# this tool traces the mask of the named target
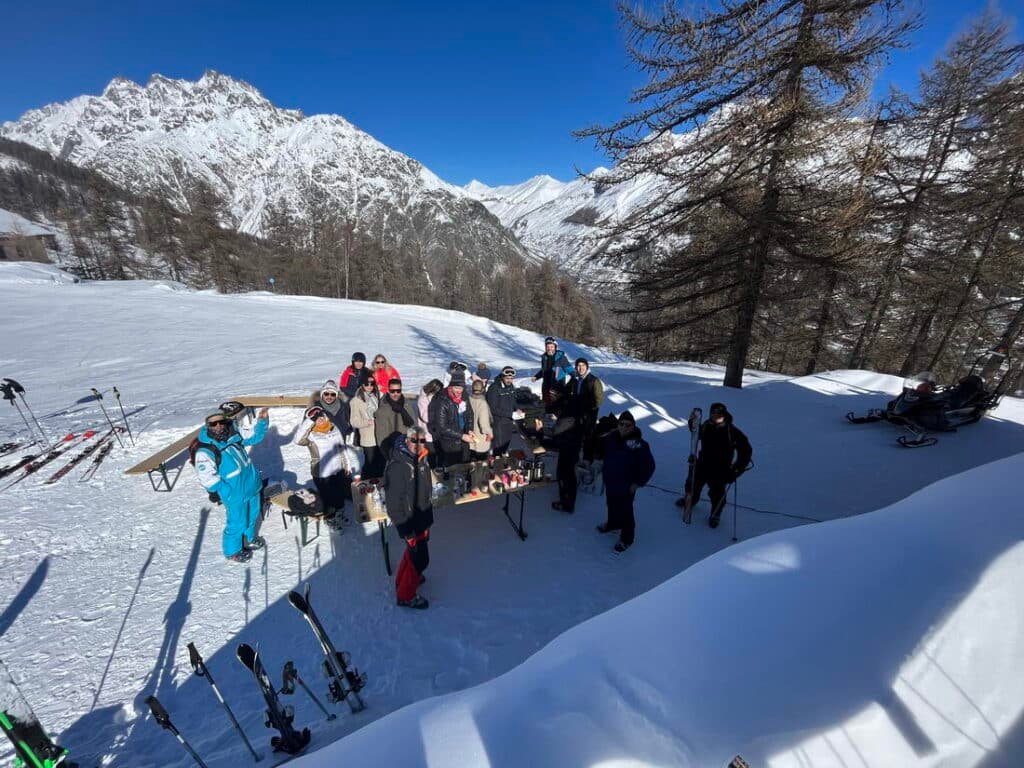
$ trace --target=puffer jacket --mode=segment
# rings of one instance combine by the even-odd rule
[[[385,469],[383,481],[387,513],[399,534],[404,538],[421,533],[433,525],[432,492],[433,476],[425,458],[417,459],[409,453],[406,440],[395,442]]]
[[[242,427],[247,434],[234,430],[224,442],[213,439],[205,426],[201,428],[198,438],[200,443],[216,447],[220,457],[219,466],[215,452],[201,444],[195,455],[195,471],[200,481],[208,491],[217,493],[226,507],[238,506],[262,490],[262,478],[259,471],[251,461],[244,447],[262,442],[269,427],[269,419],[258,419],[250,431]]]
[[[429,407],[430,422],[430,430],[433,435],[435,444],[447,452],[455,452],[461,450],[463,435],[470,431],[474,420],[471,403],[464,395],[460,404],[456,404],[449,395],[449,390],[445,389],[436,394]]]
[[[311,473],[314,478],[328,478],[340,473],[345,473],[350,477],[361,473],[363,463],[362,452],[358,449],[346,444],[340,431],[336,427],[325,433],[313,431],[314,421],[305,418],[298,431],[299,437],[295,440],[295,444],[307,447],[310,452]]]
[[[752,456],[752,447],[746,435],[733,424],[732,414],[726,412],[724,422],[720,427],[708,419],[700,428],[700,448],[696,463],[705,471],[714,474],[727,473],[734,464],[744,469],[750,463]]]

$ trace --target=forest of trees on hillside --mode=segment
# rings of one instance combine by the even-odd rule
[[[689,13],[670,7],[653,15],[623,5],[632,58],[648,79],[632,98],[632,110],[619,121],[579,132],[596,140],[617,163],[611,182],[654,173],[666,181],[669,190],[607,234],[618,244],[610,251],[629,276],[630,298],[616,309],[616,324],[645,359],[686,359],[726,364],[725,384],[741,387],[744,366],[803,375],[826,369],[868,368],[905,375],[928,369],[948,379],[965,374],[978,352],[1000,344],[1013,348],[1024,329],[1024,79],[1021,47],[1010,41],[1007,22],[990,13],[973,23],[924,74],[914,96],[894,91],[874,101],[876,69],[919,22],[898,0],[774,0],[756,3],[724,0],[710,9]]]
[[[55,224],[67,232],[72,252],[62,254],[62,267],[89,279],[171,279],[198,288],[215,288],[224,293],[272,289],[281,293],[436,306],[487,317],[493,320],[590,344],[602,343],[601,323],[590,298],[546,261],[539,265],[514,259],[487,271],[455,253],[426,265],[412,244],[400,249],[385,249],[332,210],[321,210],[310,220],[296,220],[281,212],[269,211],[265,238],[249,236],[223,226],[225,205],[204,182],[193,181],[187,191],[188,210],[178,210],[162,200],[134,195],[110,183],[96,172],[69,164],[29,145],[0,138],[0,154],[16,161],[0,164],[0,208]]]

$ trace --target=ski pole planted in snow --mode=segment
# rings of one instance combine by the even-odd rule
[[[733,483],[733,494],[734,498],[733,513],[733,534],[732,541],[737,542],[737,511],[738,503],[737,499],[738,495],[738,477]]]
[[[215,682],[195,644],[190,642],[187,647],[189,652],[190,662],[196,675],[207,679],[219,701],[223,706],[229,718],[256,762],[262,760],[262,755],[256,752],[247,738]]]
[[[116,428],[113,422],[105,408],[102,401],[103,400],[103,396],[101,392],[95,388],[90,388],[95,398],[100,405],[102,411],[112,431],[114,432],[120,446],[124,448],[124,444],[116,430]]]
[[[209,768],[183,737],[178,730],[173,724],[167,711],[155,696],[150,696],[146,698],[146,704],[149,706],[155,720],[161,727],[172,732],[177,739],[201,768]]]
[[[34,437],[35,433],[24,412],[17,401],[17,394],[23,393],[23,387],[12,379],[3,379],[0,385],[0,391],[4,400],[10,401],[11,405],[15,407],[23,421],[30,436]],[[43,441],[48,448],[52,449],[52,445],[46,435],[39,430],[42,437]]]
[[[20,398],[23,404],[30,415],[39,433],[48,447],[53,448],[52,444],[40,424],[25,397],[25,389],[21,384],[14,380],[9,378],[4,378],[3,384],[9,386]]]
[[[115,385],[112,390],[118,403],[121,412],[125,427],[131,440],[133,447],[135,444],[134,437],[129,425],[126,413],[121,400],[120,393]]]
[[[327,711],[326,709],[302,679],[295,667],[293,662],[289,660],[285,663],[282,673],[283,684],[280,693],[285,695],[289,695],[293,693],[295,689],[295,681],[301,686],[318,707],[326,716],[327,721],[331,721],[336,719],[336,715]]]

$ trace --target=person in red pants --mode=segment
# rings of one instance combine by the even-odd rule
[[[429,529],[433,523],[432,496],[432,474],[427,460],[428,454],[426,430],[416,425],[408,430],[404,439],[395,441],[384,473],[385,501],[388,515],[407,545],[396,574],[396,598],[398,606],[425,610],[430,603],[418,593],[418,589],[425,579],[423,573],[429,564]]]

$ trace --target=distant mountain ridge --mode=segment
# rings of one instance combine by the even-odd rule
[[[32,145],[73,164],[94,170],[125,189],[166,199],[181,211],[190,207],[190,192],[201,182],[224,204],[221,215],[224,225],[245,233],[264,236],[273,222],[283,218],[308,228],[327,214],[340,217],[387,249],[403,248],[419,255],[427,272],[436,272],[433,262],[444,257],[471,261],[488,268],[519,258],[535,260],[486,208],[457,186],[448,184],[416,160],[391,149],[338,115],[305,116],[301,111],[277,108],[250,84],[210,70],[195,82],[153,75],[144,86],[123,78],[114,78],[99,96],[83,96],[29,111],[18,120],[0,125],[1,136]]]

